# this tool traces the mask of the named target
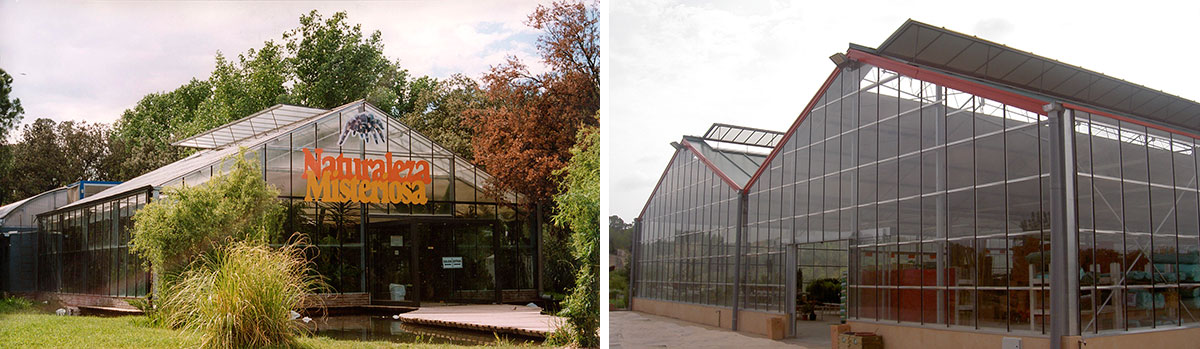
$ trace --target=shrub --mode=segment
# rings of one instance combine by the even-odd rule
[[[599,130],[595,127],[582,127],[577,136],[577,142],[571,149],[572,157],[567,166],[555,174],[565,174],[559,194],[554,199],[558,212],[552,219],[557,225],[569,227],[572,232],[571,239],[572,255],[578,264],[575,286],[563,301],[563,309],[559,315],[565,317],[567,324],[559,331],[567,331],[569,335],[558,334],[547,339],[550,344],[565,344],[562,339],[569,339],[569,343],[581,347],[599,347],[600,278],[599,243],[599,179],[600,175]]]
[[[130,249],[143,257],[159,276],[159,284],[155,286],[167,287],[187,265],[209,251],[220,248],[220,245],[234,241],[259,241],[265,243],[280,236],[284,209],[277,199],[279,192],[265,182],[257,163],[246,159],[255,157],[242,148],[237,155],[221,161],[233,161],[232,167],[227,173],[215,175],[201,185],[167,189],[157,198],[135,213]]]
[[[627,264],[625,267],[609,272],[609,294],[610,304],[614,307],[620,309],[624,309],[628,307],[627,301],[627,297],[629,290],[629,274],[630,270]]]
[[[25,298],[13,296],[7,296],[5,297],[0,297],[0,314],[24,312],[27,311],[33,307],[33,302]]]
[[[806,290],[810,298],[809,299],[824,303],[839,303],[841,300],[840,296],[841,288],[840,280],[829,278],[815,280],[809,284]]]
[[[312,264],[305,256],[307,241],[298,234],[291,242],[277,249],[255,242],[234,242],[195,261],[171,286],[161,304],[165,318],[169,325],[193,331],[199,335],[204,347],[227,348],[257,347],[295,344],[295,336],[307,330],[303,324],[290,318],[289,312],[318,305],[310,303],[315,299],[306,295],[328,288],[322,278],[311,272]]]

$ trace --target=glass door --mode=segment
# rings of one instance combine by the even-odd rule
[[[420,237],[419,256],[421,302],[493,302],[499,300],[495,285],[494,222],[433,222],[416,224],[414,229]]]
[[[413,232],[413,224],[408,222],[393,221],[377,223],[373,222],[368,230],[368,235],[371,240],[371,248],[370,252],[372,259],[370,285],[373,302],[401,302],[408,303],[418,301],[414,278],[414,267],[415,262],[413,250],[416,245]]]

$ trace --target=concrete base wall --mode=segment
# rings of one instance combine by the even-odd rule
[[[727,329],[732,329],[732,308],[708,306],[638,298],[632,298],[632,310],[657,315],[664,316],[705,325]],[[739,315],[739,332],[744,332],[762,335],[768,335],[771,319],[785,320],[787,315],[754,311],[740,310]]]
[[[866,322],[847,321],[851,332],[873,332],[883,337],[884,347],[889,348],[952,348],[975,349],[992,349],[1001,348],[1003,338],[1010,337],[1021,338],[1022,349],[1050,349],[1049,338],[1030,337],[1013,334],[996,334],[957,330],[928,328],[929,327],[890,325]],[[1090,345],[1087,349],[1093,349]]]
[[[1073,347],[1063,346],[1067,348],[1105,349],[1128,348],[1194,348],[1200,345],[1200,328],[1184,328],[1140,333],[1084,338],[1080,340],[1086,344]]]
[[[1048,338],[1023,336],[1011,334],[997,334],[958,330],[941,329],[850,321],[845,325],[836,325],[831,327],[831,332],[873,332],[882,336],[886,347],[891,348],[970,348],[989,349],[1000,348],[1002,339],[1006,337],[1022,337],[1022,349],[1049,349],[1050,343]],[[1077,336],[1068,336],[1063,338],[1062,349],[1109,349],[1132,348],[1190,348],[1197,347],[1197,340],[1200,336],[1200,328],[1181,328],[1129,334],[1122,334],[1085,338]]]

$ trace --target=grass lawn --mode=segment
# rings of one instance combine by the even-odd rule
[[[0,314],[0,346],[6,347],[135,348],[167,348],[194,347],[198,345],[199,341],[185,332],[148,326],[146,317],[138,316],[114,317],[63,316],[45,314],[16,313],[18,314]],[[420,344],[339,340],[317,337],[301,338],[300,344],[305,347],[321,348],[469,348],[461,346],[441,344]]]

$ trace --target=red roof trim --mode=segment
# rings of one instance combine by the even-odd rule
[[[795,121],[789,128],[780,141],[770,153],[747,183],[745,188],[750,188],[767,168],[775,156],[781,151],[783,147],[806,118],[824,93],[841,72],[841,68],[835,68]]]
[[[851,59],[881,68],[893,71],[905,76],[951,88],[996,101],[1042,115],[1046,115],[1042,108],[1048,101],[1035,98],[970,81],[935,71],[919,67],[888,58],[853,49],[849,49],[847,55]]]
[[[1156,129],[1173,134],[1185,136],[1195,139],[1200,139],[1200,136],[1187,132],[1151,123],[1138,120],[1128,117],[1122,116],[1088,107],[1070,103],[1062,103],[1064,108],[1072,109],[1100,115],[1143,126],[1150,128]]]
[[[682,140],[682,145],[688,148],[692,152],[706,165],[716,174],[720,177],[731,187],[736,191],[741,191],[742,189],[740,186],[726,175],[701,153],[686,140]]]

